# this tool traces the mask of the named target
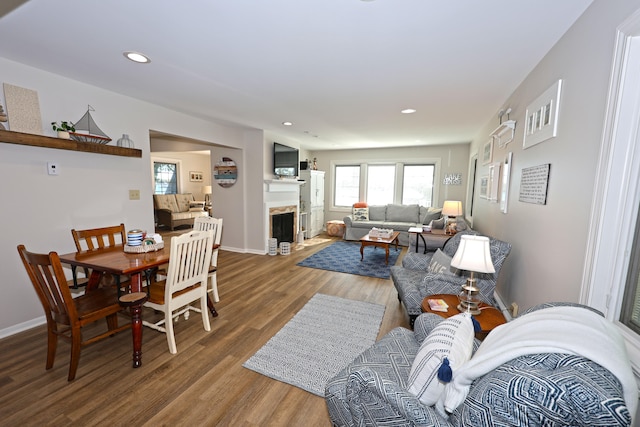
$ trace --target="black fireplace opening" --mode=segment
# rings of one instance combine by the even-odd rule
[[[291,243],[294,242],[294,213],[289,211],[288,213],[274,214],[271,218],[272,233],[272,237],[278,239],[278,244],[281,242],[287,242]]]

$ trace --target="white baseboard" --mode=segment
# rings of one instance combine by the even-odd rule
[[[0,330],[0,339],[22,332],[35,327],[46,323],[46,319],[45,316],[42,316],[37,318]]]
[[[498,305],[498,307],[503,314],[507,322],[513,320],[511,313],[502,299],[497,292],[494,291],[494,297]]]

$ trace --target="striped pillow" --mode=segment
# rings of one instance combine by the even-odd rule
[[[423,342],[413,363],[409,375],[407,388],[409,392],[413,394],[424,404],[430,406],[435,404],[444,390],[446,383],[438,379],[438,371],[446,358],[454,376],[456,368],[460,367],[471,358],[473,348],[474,328],[471,316],[467,313],[462,313],[444,320],[435,327]]]

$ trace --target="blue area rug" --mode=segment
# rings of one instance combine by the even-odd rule
[[[390,267],[396,263],[403,247],[398,247],[397,252],[394,246],[390,246],[388,266],[385,263],[385,252],[384,248],[369,246],[365,247],[364,252],[364,260],[361,261],[360,246],[362,245],[358,242],[338,241],[307,258],[297,264],[299,266],[308,267],[339,272],[386,279],[390,278]]]

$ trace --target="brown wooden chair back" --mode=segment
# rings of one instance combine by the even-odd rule
[[[80,230],[71,229],[71,231],[77,251],[92,250],[101,249],[113,246],[126,243],[126,234],[124,224],[120,224],[119,226],[113,226],[100,228]]]
[[[81,347],[105,338],[130,327],[129,323],[118,327],[117,314],[121,309],[116,289],[110,288],[99,288],[73,299],[58,255],[55,251],[48,254],[38,254],[27,251],[24,245],[19,245],[17,249],[24,266],[44,309],[47,323],[48,337],[48,344],[46,369],[52,368],[54,362],[58,336],[71,341],[71,356],[68,380],[73,380],[77,370]],[[108,330],[84,341],[81,329],[84,325],[106,318]]]

